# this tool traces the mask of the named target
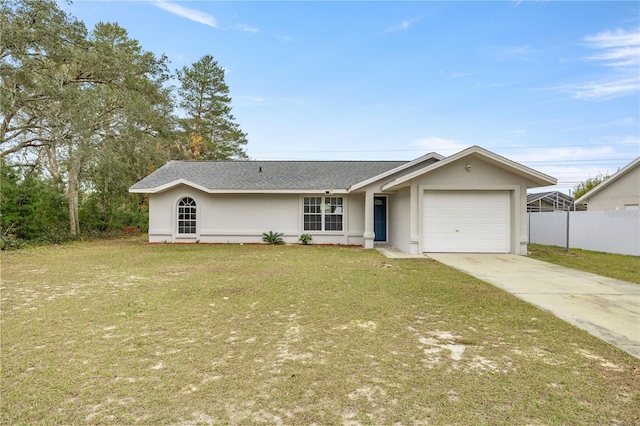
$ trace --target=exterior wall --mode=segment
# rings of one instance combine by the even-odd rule
[[[362,244],[364,196],[333,195],[343,197],[344,214],[343,219],[343,231],[327,232],[303,231],[303,222],[302,195],[296,194],[208,194],[185,185],[181,185],[161,193],[150,195],[149,242],[193,242],[197,240],[203,243],[262,243],[262,233],[270,231],[282,233],[285,243],[297,243],[300,235],[306,233],[313,235],[312,244]],[[197,231],[195,235],[183,236],[177,235],[177,202],[187,196],[195,199],[197,207]],[[355,231],[349,227],[354,226]]]
[[[201,241],[217,243],[226,242],[234,243],[245,242],[262,242],[262,233],[272,231],[284,234],[283,239],[287,242],[297,242],[299,235],[298,231],[301,219],[298,214],[299,208],[299,197],[294,194],[269,195],[263,194],[248,195],[232,194],[203,194],[200,212],[201,220],[199,229]]]
[[[587,205],[587,210],[624,210],[625,205],[634,204],[640,204],[640,166],[636,166],[634,169],[630,170],[623,176],[612,182],[606,187],[589,198]]]
[[[410,188],[403,188],[396,193],[389,196],[388,201],[388,242],[393,246],[405,252],[410,253],[411,249],[411,241],[410,222],[411,218],[410,209],[410,202],[411,192]]]
[[[418,230],[418,235],[423,235],[422,226],[422,216],[423,195],[425,190],[505,190],[510,192],[511,212],[510,216],[511,236],[511,253],[526,255],[528,238],[526,202],[527,179],[504,170],[474,156],[470,156],[454,162],[411,181],[412,192],[415,191],[418,197],[418,205],[419,213],[412,218]],[[422,244],[420,240],[419,251],[422,252]],[[471,170],[467,172],[467,165],[471,165]]]
[[[350,194],[346,199],[348,200],[347,213],[348,228],[347,237],[347,244],[354,245],[364,245],[364,240],[363,236],[364,232],[364,223],[365,199],[364,194]]]

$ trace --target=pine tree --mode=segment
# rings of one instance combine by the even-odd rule
[[[244,147],[248,142],[246,133],[242,132],[231,112],[229,89],[224,80],[224,71],[218,64],[211,55],[206,55],[189,67],[186,66],[176,71],[177,77],[182,84],[178,91],[180,99],[179,105],[186,113],[187,117],[180,120],[180,124],[184,133],[185,149],[186,155],[192,159],[223,160],[232,159],[244,159],[248,158]]]

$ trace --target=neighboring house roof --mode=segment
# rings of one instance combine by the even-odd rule
[[[408,174],[402,176],[382,186],[382,190],[386,190],[398,187],[415,178],[425,173],[438,169],[463,158],[472,155],[478,156],[489,163],[493,164],[512,173],[525,177],[536,186],[545,186],[557,184],[557,179],[545,174],[510,160],[506,158],[486,150],[478,146],[473,146],[449,157]]]
[[[630,163],[603,182],[602,182],[583,195],[574,201],[576,204],[583,203],[587,203],[589,198],[601,191],[626,174],[636,167],[640,165],[640,156]]]
[[[319,191],[334,190],[338,192],[346,192],[351,186],[407,164],[407,161],[171,161],[131,187],[129,192],[140,193],[157,193],[181,184],[188,185],[206,192],[281,191]]]
[[[558,191],[551,191],[549,192],[533,193],[527,194],[527,207],[528,211],[539,211],[541,207],[542,210],[547,209],[562,209],[562,210],[574,207],[574,201],[573,197]],[[544,202],[548,204],[539,207],[538,202]],[[578,210],[585,210],[584,206],[578,208]]]
[[[541,199],[544,200],[553,201],[557,198],[560,198],[570,202],[574,201],[573,197],[558,191],[550,191],[552,192],[532,193],[527,195],[527,204],[537,201]]]

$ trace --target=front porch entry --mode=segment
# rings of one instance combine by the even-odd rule
[[[374,199],[374,235],[375,233],[374,242],[382,242],[387,241],[387,197],[381,196],[375,196]]]

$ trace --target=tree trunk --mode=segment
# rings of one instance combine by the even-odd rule
[[[38,157],[41,158],[44,156],[44,163],[45,167],[49,173],[52,177],[55,185],[58,190],[63,191],[64,187],[58,161],[56,149],[56,145],[52,143],[53,144],[48,144],[42,147]]]
[[[69,230],[72,235],[77,235],[79,231],[79,173],[80,167],[77,159],[70,158],[70,162],[68,176],[68,183],[67,194],[68,198]]]

